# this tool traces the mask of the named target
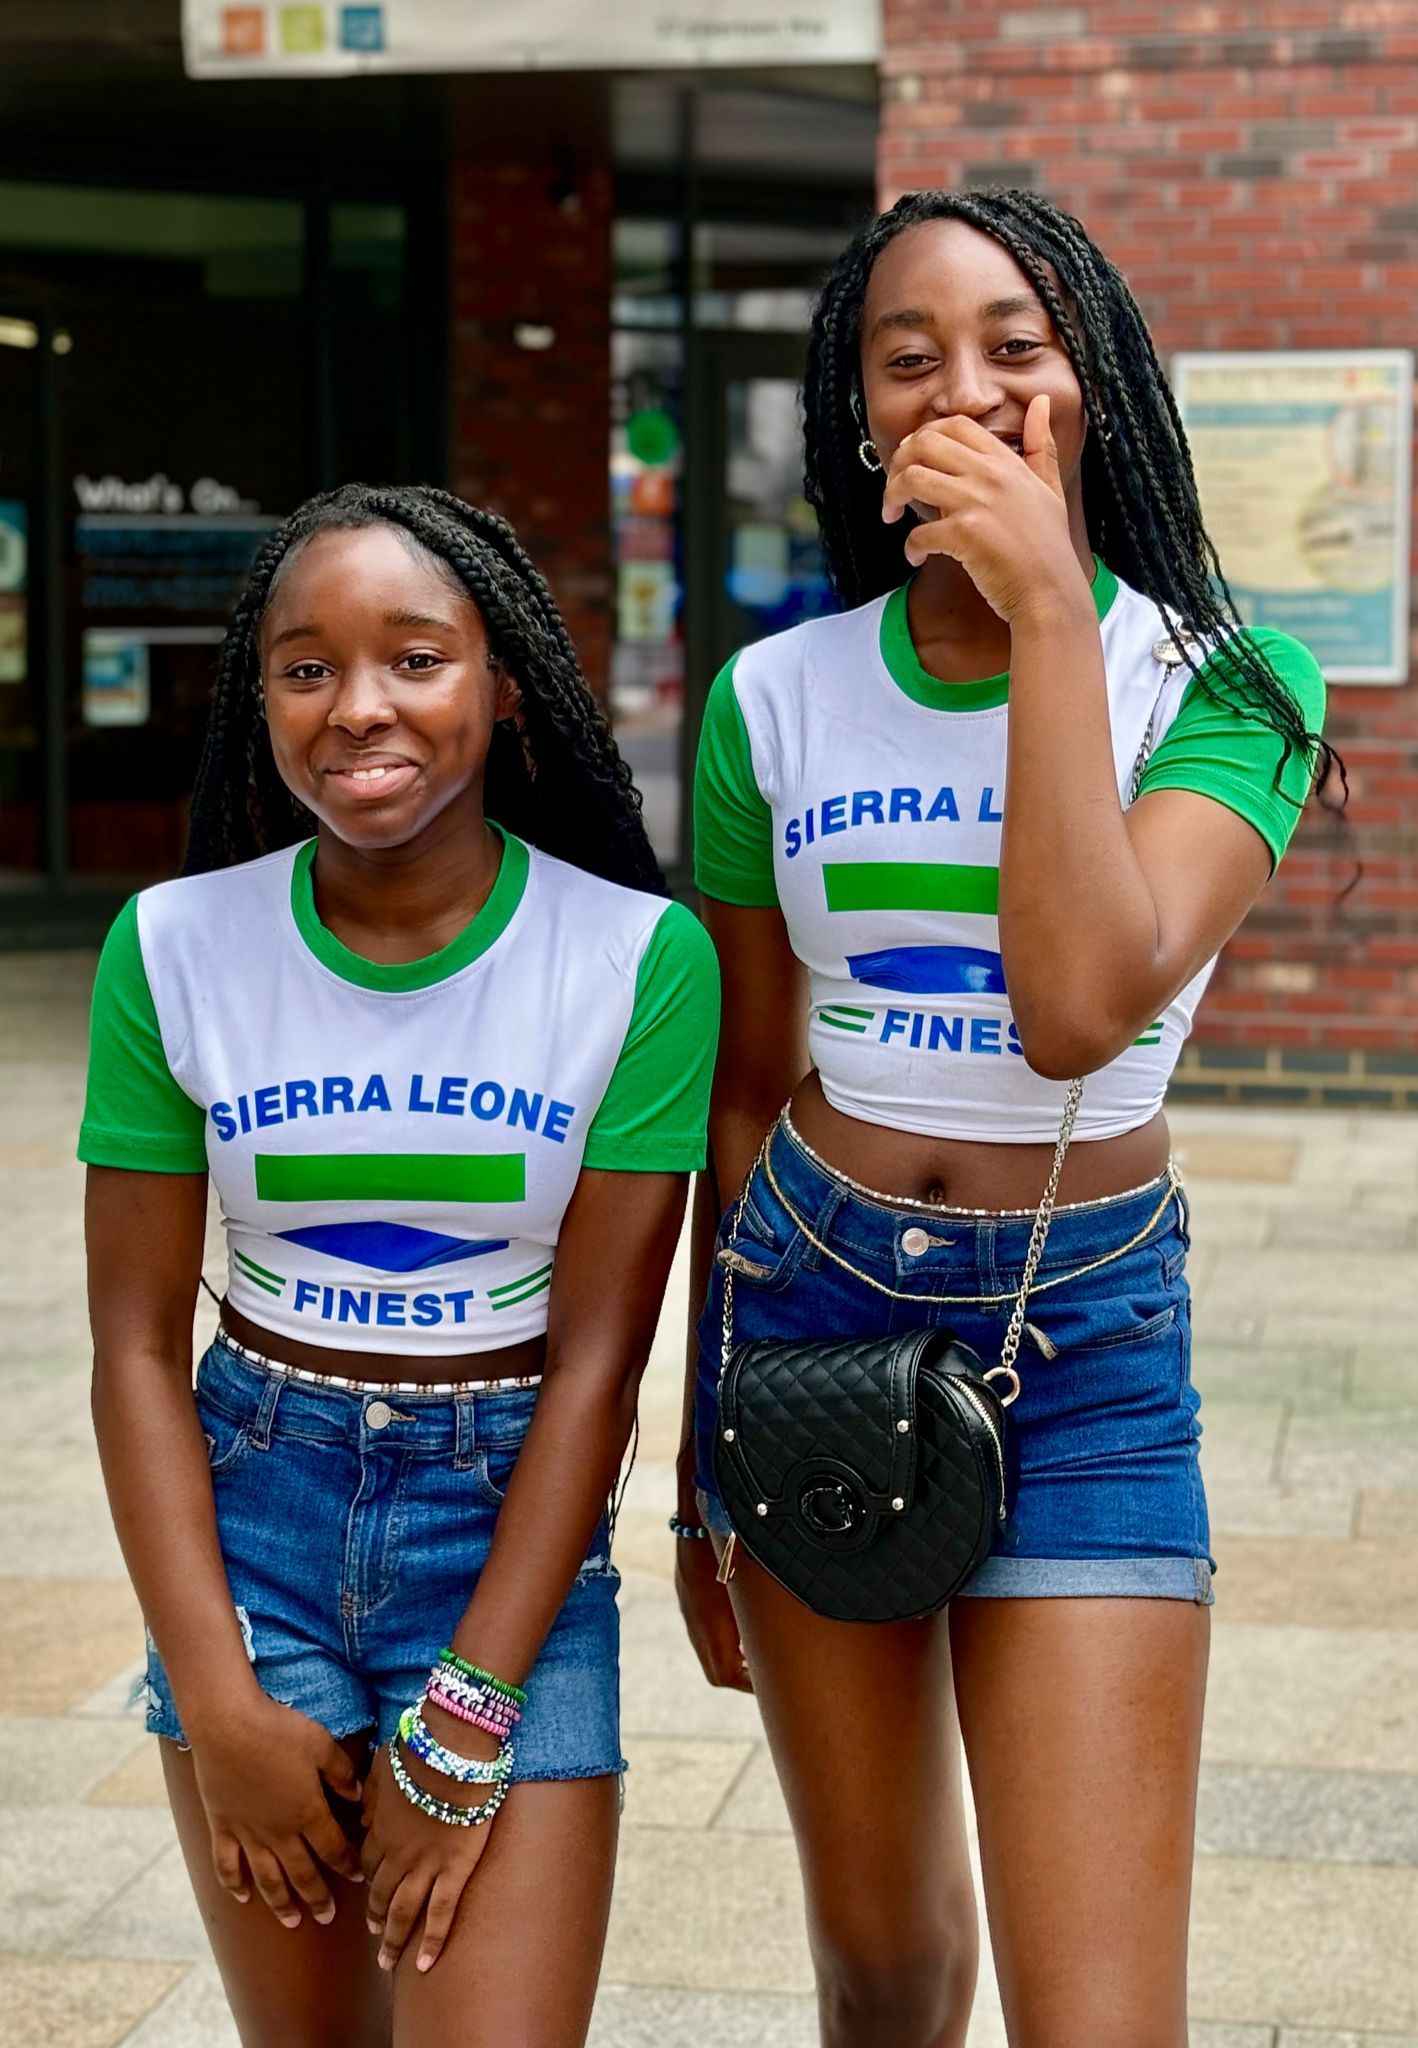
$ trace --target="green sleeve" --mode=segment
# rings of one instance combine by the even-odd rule
[[[748,733],[732,682],[737,655],[718,674],[708,695],[697,755],[694,788],[695,878],[704,895],[741,907],[776,907],[778,898],[773,868],[771,812],[755,780]]]
[[[719,986],[717,959],[709,936],[686,906],[671,903],[663,913],[639,966],[633,1011],[616,1067],[588,1134],[583,1164],[598,1169],[655,1172],[687,1172],[705,1164],[708,1103],[718,1036]]]
[[[109,932],[99,961],[92,1001],[89,1062],[85,1108],[78,1144],[78,1157],[89,1164],[147,1172],[206,1173],[205,1110],[184,1092],[170,1072],[141,952],[136,898],[130,900]]]
[[[1142,778],[1139,795],[1158,789],[1189,790],[1220,802],[1250,824],[1267,844],[1273,864],[1277,866],[1290,840],[1311,785],[1314,762],[1298,749],[1286,760],[1276,787],[1276,770],[1284,750],[1283,739],[1239,702],[1216,701],[1194,678],[1188,684],[1177,715],[1158,746]],[[1255,629],[1247,634],[1297,704],[1307,730],[1318,735],[1324,722],[1325,680],[1313,656],[1299,641],[1273,629]],[[1231,641],[1214,653],[1200,673],[1224,695],[1234,672]]]

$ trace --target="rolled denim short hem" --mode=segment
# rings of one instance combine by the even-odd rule
[[[1138,1598],[1182,1600],[1206,1606],[1213,1605],[1212,1567],[1208,1559],[1173,1556],[1091,1559],[1008,1558],[996,1555],[987,1558],[956,1597],[963,1598]]]
[[[992,1554],[982,1564],[956,1598],[1129,1598],[1174,1599],[1207,1606],[1214,1605],[1213,1568],[1209,1559],[1177,1556],[1091,1559],[1008,1558]],[[700,1487],[698,1497],[701,1520],[716,1535],[727,1540],[733,1527],[720,1497]]]

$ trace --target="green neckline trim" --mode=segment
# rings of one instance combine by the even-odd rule
[[[491,947],[510,923],[523,898],[530,864],[528,849],[519,838],[488,820],[503,842],[503,854],[493,887],[480,911],[455,938],[434,954],[406,963],[389,964],[370,961],[350,950],[320,921],[315,905],[312,870],[318,841],[306,841],[297,851],[291,878],[291,910],[301,939],[320,962],[342,980],[366,990],[383,993],[407,993],[429,988],[462,971]]]
[[[1009,672],[974,681],[946,682],[932,675],[922,664],[911,637],[908,608],[909,581],[890,592],[881,617],[880,644],[882,658],[893,681],[912,700],[930,709],[964,713],[996,709],[1008,702]],[[1111,570],[1095,555],[1095,572],[1091,587],[1099,622],[1105,618],[1116,597],[1119,583]]]

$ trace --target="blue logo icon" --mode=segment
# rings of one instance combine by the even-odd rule
[[[385,49],[384,22],[384,9],[382,5],[348,5],[341,9],[340,45],[347,51],[366,53],[378,53]]]

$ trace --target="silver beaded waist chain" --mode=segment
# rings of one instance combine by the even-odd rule
[[[940,1203],[879,1191],[862,1184],[819,1155],[795,1127],[786,1106],[778,1119],[786,1134],[821,1171],[863,1198],[890,1210],[914,1210],[937,1217],[989,1221],[1029,1220],[1035,1216],[1036,1208],[974,1208]],[[1109,1207],[1135,1197],[1155,1193],[1177,1175],[1174,1163],[1170,1158],[1166,1169],[1146,1183],[1108,1195],[1054,1205],[1054,1216],[1079,1213]]]
[[[216,1341],[247,1363],[277,1376],[317,1387],[365,1395],[398,1395],[443,1399],[468,1394],[484,1395],[526,1390],[541,1385],[542,1375],[466,1380],[439,1383],[357,1380],[333,1374],[320,1373],[272,1359],[245,1346],[233,1338],[224,1325],[218,1324]]]

